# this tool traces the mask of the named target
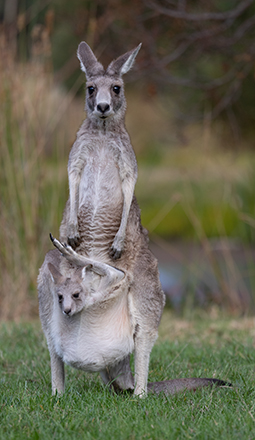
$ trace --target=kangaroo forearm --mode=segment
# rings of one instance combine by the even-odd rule
[[[124,246],[124,242],[126,234],[126,231],[130,210],[133,198],[135,182],[136,180],[136,175],[131,179],[126,179],[122,184],[123,204],[122,215],[120,225],[117,233],[114,239],[111,249],[111,254],[114,259],[116,259],[120,257]]]
[[[70,223],[76,223],[77,221],[78,212],[79,196],[79,189],[80,179],[79,175],[73,173],[69,175],[69,190],[70,204],[70,208],[69,219]]]

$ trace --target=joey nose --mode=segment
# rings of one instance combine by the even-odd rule
[[[101,102],[103,103],[99,103],[97,106],[97,110],[103,114],[109,110],[110,108],[109,104],[105,102]]]

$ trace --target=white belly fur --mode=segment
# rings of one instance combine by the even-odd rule
[[[81,177],[79,187],[79,226],[81,241],[81,248],[77,251],[83,253],[89,257],[105,262],[109,262],[109,250],[120,225],[123,206],[123,198],[119,173],[114,158],[103,146],[100,151],[96,150],[94,155],[88,155]]]
[[[109,153],[109,149],[101,147],[101,149],[97,151],[93,150],[93,155],[88,155],[86,161],[81,177],[79,191],[79,208],[88,203],[91,210],[95,213],[106,208],[109,210],[109,206],[117,207],[122,201],[121,183],[118,168],[116,165],[114,157]]]
[[[117,299],[109,307],[95,310],[91,309],[85,310],[75,316],[68,318],[60,313],[54,322],[56,323],[54,343],[56,351],[64,362],[76,368],[92,372],[100,371],[107,367],[116,363],[133,351],[134,347],[133,334],[133,330],[129,315],[126,296]],[[63,326],[65,330],[61,332]]]

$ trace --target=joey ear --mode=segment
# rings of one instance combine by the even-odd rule
[[[93,52],[87,43],[83,41],[79,44],[77,52],[77,56],[80,61],[81,69],[81,70],[85,72],[87,79],[93,76],[95,76],[100,75],[104,73],[104,69],[101,63],[98,62]]]
[[[134,63],[136,57],[141,47],[142,43],[140,43],[136,48],[122,55],[115,60],[111,62],[107,69],[107,73],[110,75],[116,75],[121,76],[129,71],[132,67]]]
[[[83,267],[81,271],[81,275],[82,281],[84,281],[86,277],[86,267],[87,266]]]
[[[107,264],[104,264],[104,270],[100,271],[100,272],[93,267],[93,265],[88,265],[82,268],[79,274],[81,277],[82,281],[86,281],[87,272],[93,272],[100,276],[101,280],[101,287],[104,288],[108,288],[113,286],[119,283],[125,277],[125,273],[123,271],[116,268]]]
[[[91,270],[92,266],[93,265],[89,264],[81,268],[79,272],[79,276],[82,281],[85,281],[87,270]]]
[[[125,277],[125,273],[122,271],[114,267],[110,266],[109,265],[106,273],[103,277],[102,275],[102,287],[103,285],[105,289],[106,288],[112,287],[117,284]]]
[[[48,268],[50,272],[50,274],[52,281],[56,284],[60,284],[63,280],[63,276],[58,270],[52,263],[48,263]]]

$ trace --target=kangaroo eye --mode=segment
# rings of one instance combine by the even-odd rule
[[[62,294],[58,294],[59,303],[61,303],[63,299],[63,295]]]
[[[89,86],[88,89],[89,95],[92,95],[95,89],[93,86]]]
[[[116,86],[118,85],[114,86],[113,89],[114,93],[118,95],[120,92],[120,86]]]
[[[75,299],[79,298],[80,293],[78,292],[77,292],[73,294],[73,298],[77,298]]]

